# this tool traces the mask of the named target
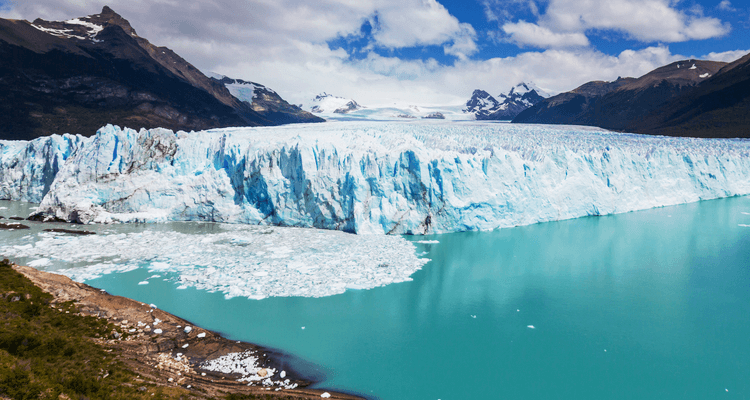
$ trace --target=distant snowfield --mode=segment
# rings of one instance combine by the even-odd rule
[[[592,128],[446,121],[416,121],[410,122],[337,122],[264,128],[231,128],[189,133],[158,129],[137,131],[107,126],[91,138],[53,136],[29,142],[0,142],[0,198],[42,201],[38,211],[64,219],[85,223],[185,221],[208,221],[321,228],[364,234],[418,234],[493,229],[593,215],[617,213],[750,193],[750,141],[655,137],[604,132]]]
[[[391,106],[384,106],[364,107],[355,111],[350,112],[343,114],[328,112],[320,113],[315,115],[330,121],[408,121],[414,119],[421,119],[433,113],[442,113],[446,120],[457,121],[470,121],[475,119],[474,114],[462,112],[465,105],[447,106],[421,106],[393,105]]]

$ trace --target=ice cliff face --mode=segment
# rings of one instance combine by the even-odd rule
[[[86,138],[67,134],[62,136],[58,135],[43,137],[30,141],[0,141],[0,199],[13,200],[22,200],[30,202],[39,203],[50,188],[54,178],[69,156],[81,147]]]
[[[396,123],[350,122],[267,128],[231,128],[191,133],[175,132],[160,129],[136,131],[107,126],[78,146],[57,174],[38,210],[45,215],[80,222],[200,220],[325,228],[360,233],[416,234],[491,229],[591,215],[600,215],[750,193],[750,141],[664,138],[601,132],[583,128],[471,123],[419,122]],[[28,175],[29,184],[40,189],[2,189],[22,196],[44,192],[44,182],[51,180],[50,173]],[[40,153],[59,161],[58,152]],[[11,181],[3,168],[2,182]]]

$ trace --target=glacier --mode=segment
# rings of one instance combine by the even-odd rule
[[[206,221],[320,228],[362,234],[422,234],[494,229],[587,216],[617,213],[750,193],[750,141],[659,137],[609,132],[585,127],[439,121],[376,122],[362,121],[255,128],[229,128],[187,133],[158,129],[136,131],[108,125],[89,138],[59,136],[27,142],[1,142],[0,197],[40,202],[39,214],[82,223],[185,221]]]
[[[69,156],[81,147],[86,140],[83,136],[63,135],[53,135],[36,139],[32,141],[6,141],[0,140],[0,199],[7,200],[20,200],[35,203],[40,203],[52,184],[55,177]]]

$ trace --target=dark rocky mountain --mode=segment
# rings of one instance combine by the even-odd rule
[[[78,133],[89,136],[108,123],[135,128],[163,127],[175,130],[194,130],[218,127],[272,125],[280,123],[257,112],[248,104],[234,97],[224,85],[207,77],[196,68],[166,47],[158,47],[138,36],[127,20],[105,6],[101,13],[67,21],[46,21],[38,19],[33,22],[0,19],[0,90],[3,100],[0,104],[0,139],[29,139],[54,133]]]
[[[741,59],[729,65],[723,62],[692,60],[679,61],[659,68],[637,79],[629,78],[619,79],[613,82],[590,82],[572,91],[549,98],[522,112],[514,119],[513,123],[537,123],[591,125],[613,130],[640,133],[685,136],[734,137],[742,133],[740,127],[748,125],[748,107],[747,98],[750,70],[743,69]],[[750,133],[745,130],[745,137]]]
[[[651,112],[643,119],[632,124],[633,132],[677,136],[686,136],[720,138],[750,138],[750,54],[749,54],[723,67],[712,76],[677,98]]]
[[[306,111],[302,110],[299,106],[290,104],[282,98],[273,90],[261,84],[239,79],[234,79],[224,76],[217,76],[212,78],[225,86],[233,96],[240,100],[249,104],[254,111],[273,122],[282,124],[291,123],[322,122],[324,120]]]
[[[499,108],[500,104],[495,98],[485,91],[477,89],[473,93],[469,101],[467,101],[466,106],[462,112],[474,114],[477,120],[486,119],[487,116]]]
[[[595,81],[587,83],[569,92],[563,93],[549,98],[519,113],[512,121],[524,123],[563,124],[576,124],[587,111],[592,108],[595,101],[604,95],[615,90],[621,86],[633,80],[633,78],[620,78],[613,82]]]
[[[514,87],[506,94],[501,94],[498,96],[499,100],[493,97],[488,93],[482,90],[475,90],[463,111],[474,114],[477,120],[511,120],[523,111],[545,99],[549,95],[534,85],[522,82]]]

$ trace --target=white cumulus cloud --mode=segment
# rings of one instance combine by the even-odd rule
[[[554,30],[564,32],[584,32],[588,30],[612,30],[621,32],[634,39],[646,42],[679,42],[694,39],[703,39],[721,36],[729,32],[729,27],[718,19],[678,10],[674,6],[676,2],[669,0],[622,0],[616,1],[582,0],[551,0],[546,12],[541,19],[542,24]]]
[[[502,29],[507,36],[507,40],[516,44],[522,47],[529,46],[543,48],[557,48],[566,47],[589,46],[589,39],[582,33],[578,32],[562,33],[554,32],[547,28],[531,23],[524,21],[520,21],[516,23],[507,23],[502,26]]]
[[[732,12],[737,10],[734,8],[729,0],[722,0],[717,7],[719,9],[723,11],[727,11]]]
[[[373,36],[377,45],[389,48],[400,48],[427,45],[440,45],[452,43],[449,47],[453,54],[469,55],[476,51],[476,46],[474,42],[475,33],[470,24],[462,23],[449,13],[447,9],[435,0],[403,0],[386,2],[375,8],[376,21]]]
[[[701,57],[703,59],[715,61],[733,62],[742,57],[746,55],[750,54],[750,49],[746,50],[737,50],[721,52],[712,52],[708,54]]]
[[[496,0],[484,0],[485,12],[488,19],[502,21],[501,30],[506,34],[505,39],[521,46],[529,46],[549,48],[586,45],[588,41],[585,36],[602,32],[617,32],[629,38],[646,43],[656,42],[669,43],[720,37],[728,34],[732,27],[717,18],[705,16],[701,7],[696,5],[684,10],[678,9],[679,1],[669,0],[624,0],[612,1],[590,0],[549,0],[546,10],[540,14],[534,1],[512,0],[508,3],[501,3]],[[519,4],[525,4],[537,17],[537,21],[512,21],[512,15],[508,10],[510,6],[518,8]],[[732,5],[726,0],[718,6],[724,9]]]

